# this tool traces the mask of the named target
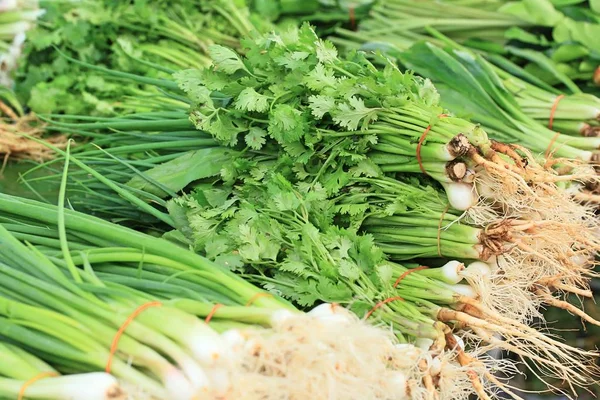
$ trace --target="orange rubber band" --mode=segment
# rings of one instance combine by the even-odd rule
[[[416,155],[419,167],[423,174],[427,175],[427,173],[424,168],[422,164],[421,153],[421,148],[424,141],[431,128],[431,125],[428,125],[423,133],[420,138],[417,145],[416,151]]]
[[[206,317],[205,319],[205,323],[209,323],[218,309],[224,305],[219,303],[218,303],[214,305],[214,306]]]
[[[555,143],[560,133],[558,132],[557,131],[551,140],[545,153],[545,158],[548,158],[550,155],[552,151],[552,148]]]
[[[364,319],[368,319],[371,314],[379,308],[384,305],[391,302],[399,300],[404,301],[403,297],[397,296],[395,297],[391,297],[384,300],[378,303],[365,315]]]
[[[421,152],[421,148],[426,137],[432,127],[431,125],[428,125],[423,133],[419,139],[416,150],[416,155],[419,167],[423,174],[428,175],[424,168],[422,163]],[[449,116],[446,114],[441,114],[437,117],[441,119]]]
[[[40,373],[27,381],[21,386],[18,396],[18,400],[23,400],[26,392],[27,388],[36,382],[42,379],[50,377],[55,377],[60,375],[56,372],[52,371],[48,371]]]
[[[269,293],[263,292],[261,292],[254,295],[254,296],[249,299],[245,306],[247,307],[251,305],[258,299],[262,297],[273,297],[273,295]]]
[[[125,321],[118,330],[115,335],[113,339],[111,344],[109,356],[106,366],[105,371],[109,374],[111,371],[112,363],[114,355],[117,350],[119,341],[122,336],[127,328],[133,321],[134,319],[144,311],[149,308],[162,306],[162,303],[158,301],[154,301],[143,304],[136,309],[132,313]]]
[[[355,11],[354,6],[350,6],[352,7],[349,7],[349,18],[352,30],[356,30],[356,22]]]
[[[559,103],[561,99],[565,97],[565,95],[561,94],[556,97],[551,108],[549,119],[548,128],[552,129],[553,125],[554,117],[556,111]],[[552,149],[553,146],[557,139],[560,134],[559,132],[556,132],[549,144],[547,149],[546,150],[545,154],[545,158],[548,158],[551,153]]]
[[[407,270],[402,274],[400,276],[395,282],[393,285],[394,288],[396,288],[403,279],[410,274],[421,270],[427,269],[430,267],[424,266],[419,266],[419,267]]]
[[[442,257],[441,250],[441,232],[443,220],[445,216],[445,215],[449,209],[450,205],[448,204],[445,208],[440,218],[438,226],[437,239],[437,248],[439,257]]]
[[[553,128],[554,115],[557,109],[559,102],[566,96],[562,94],[556,97],[552,106],[549,118],[548,128],[551,129]]]

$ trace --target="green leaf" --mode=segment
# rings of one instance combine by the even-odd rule
[[[286,52],[284,55],[276,57],[274,60],[280,65],[284,66],[289,69],[293,70],[305,67],[306,65],[305,59],[311,54],[303,51],[296,51],[294,52]]]
[[[330,112],[335,109],[336,104],[334,98],[329,96],[317,95],[313,95],[308,98],[310,108],[313,116],[319,119],[323,118],[325,114]]]
[[[246,134],[245,139],[246,144],[251,148],[255,150],[260,150],[266,142],[267,132],[263,129],[256,127],[251,127],[248,134]]]
[[[522,0],[518,1],[509,2],[500,7],[499,11],[508,14],[513,15],[524,21],[537,25],[553,27],[565,17],[562,13],[556,10],[551,1],[547,0]]]
[[[346,278],[351,281],[355,281],[359,279],[360,275],[360,270],[355,263],[348,260],[340,260],[338,269],[341,276]]]
[[[268,131],[271,136],[280,143],[298,142],[303,136],[305,132],[304,119],[301,111],[287,104],[277,104],[274,108],[269,121]]]
[[[210,98],[211,91],[204,85],[203,75],[202,71],[195,69],[188,69],[174,73],[173,76],[178,85],[188,96],[191,100],[197,103],[208,103],[212,105],[212,101]]]
[[[360,98],[353,96],[348,100],[348,103],[339,103],[337,109],[333,116],[333,121],[349,130],[357,130],[360,124],[362,130],[366,129],[369,123],[377,119],[378,108],[369,108],[365,106],[364,101]]]
[[[311,267],[306,264],[300,261],[292,260],[286,260],[280,264],[278,268],[279,270],[289,272],[299,276],[305,276],[306,274],[311,272]]]
[[[383,174],[381,170],[378,165],[369,159],[364,159],[359,162],[356,166],[350,169],[350,174],[355,177],[365,176],[366,177],[377,177]]]
[[[238,54],[233,50],[229,48],[219,45],[213,45],[209,47],[209,54],[214,63],[216,69],[223,72],[228,74],[232,74],[241,69],[247,71],[246,67]]]
[[[269,106],[269,97],[258,93],[251,87],[244,89],[238,96],[235,102],[235,108],[239,110],[252,111],[263,112],[268,110]]]
[[[524,43],[532,44],[536,45],[547,46],[550,44],[546,38],[542,35],[536,35],[525,30],[519,27],[511,27],[505,31],[504,35],[506,39],[512,39],[520,41]]]
[[[218,175],[223,164],[231,163],[235,158],[239,156],[237,152],[224,148],[215,147],[188,152],[170,161],[164,163],[144,172],[144,176],[135,175],[126,185],[161,197],[166,197],[167,193],[151,182],[157,182],[175,192],[180,191],[193,181]]]
[[[229,238],[222,236],[217,236],[207,241],[205,245],[205,249],[206,257],[210,259],[214,259],[223,253],[230,251],[231,240]]]
[[[550,73],[569,88],[572,93],[581,93],[581,89],[565,74],[559,70],[553,61],[542,53],[527,49],[518,48],[510,46],[506,46],[506,48],[510,53],[518,56],[535,63],[543,69]]]
[[[220,255],[214,259],[215,263],[224,267],[231,271],[236,272],[244,272],[244,263],[241,257],[237,254],[232,253],[230,254],[224,254]]]
[[[328,302],[347,302],[352,299],[353,294],[351,289],[342,282],[341,281],[335,282],[331,280],[324,277],[320,277],[319,281],[316,287],[319,293],[321,299]]]
[[[335,87],[338,81],[334,74],[333,70],[324,66],[323,64],[317,64],[315,68],[304,78],[304,82],[311,90],[320,91],[327,87]]]
[[[337,50],[333,44],[328,41],[324,41],[321,39],[317,39],[316,44],[316,51],[318,60],[322,63],[331,63],[337,60],[337,54],[338,56]]]

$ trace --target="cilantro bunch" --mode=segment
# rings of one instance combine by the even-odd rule
[[[417,172],[427,164],[428,173],[440,182],[449,183],[462,180],[464,172],[456,176],[448,171],[447,163],[465,154],[470,145],[464,136],[485,144],[488,138],[477,126],[456,118],[439,119],[443,109],[438,106],[439,96],[431,82],[407,72],[403,73],[391,62],[382,58],[385,68],[376,68],[363,52],[355,52],[340,58],[333,44],[318,38],[309,25],[243,40],[243,55],[223,46],[212,46],[209,51],[214,65],[208,69],[179,71],[173,76],[195,104],[190,116],[197,128],[207,132],[223,145],[246,147],[250,150],[289,157],[300,179],[305,175],[313,176],[331,195],[344,186],[350,169],[372,163],[367,153],[376,150],[377,164],[387,164],[390,172]],[[426,142],[418,143],[425,130],[429,131]]]
[[[256,29],[250,18],[249,12],[243,5],[231,0],[214,0],[207,2],[187,1],[174,4],[168,1],[129,0],[125,1],[102,0],[90,2],[47,2],[45,15],[39,20],[39,26],[28,34],[20,67],[15,76],[16,90],[21,102],[37,113],[96,115],[112,115],[128,110],[127,99],[155,93],[157,89],[128,81],[114,81],[99,73],[92,73],[79,65],[68,61],[64,55],[91,64],[151,77],[166,77],[173,70],[192,67],[200,68],[209,64],[211,60],[206,56],[207,48],[215,42],[234,47],[238,46],[238,37]]]

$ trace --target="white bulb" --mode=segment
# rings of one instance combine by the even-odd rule
[[[457,284],[455,285],[450,285],[449,287],[456,292],[461,295],[474,299],[478,297],[478,293],[476,291],[472,286],[464,284]]]
[[[429,350],[434,343],[435,342],[431,339],[427,338],[418,338],[415,342],[415,346],[423,350]]]
[[[462,273],[465,276],[476,277],[480,277],[484,278],[490,276],[492,272],[492,268],[487,263],[479,261],[475,261],[477,262],[470,263],[467,267]]]
[[[431,363],[429,365],[429,370],[432,376],[436,376],[440,374],[441,373],[442,365],[442,361],[437,357],[432,359]]]
[[[446,192],[450,205],[454,208],[458,210],[464,211],[477,204],[478,200],[473,186],[474,185],[460,182],[453,182],[445,185]]]
[[[445,283],[446,282],[452,284],[456,284],[460,282],[464,278],[459,274],[465,269],[464,264],[458,261],[453,260],[446,263],[445,265],[441,267]]]
[[[279,326],[292,318],[294,318],[295,313],[289,310],[285,309],[281,309],[276,311],[271,315],[271,325],[275,327],[275,326]]]
[[[314,317],[322,321],[330,322],[335,324],[340,323],[346,323],[352,320],[348,311],[344,308],[337,304],[333,303],[324,303],[314,308],[307,313],[308,316]]]

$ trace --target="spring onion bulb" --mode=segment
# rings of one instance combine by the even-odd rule
[[[464,276],[476,278],[477,277],[484,278],[488,278],[492,273],[492,269],[489,264],[480,261],[476,261],[469,264],[468,265],[465,270],[459,273]]]
[[[431,339],[427,338],[419,338],[415,341],[414,345],[418,348],[425,351],[428,351],[434,343],[435,342]]]
[[[465,284],[457,284],[453,285],[448,285],[449,289],[450,288],[457,293],[458,293],[464,296],[475,299],[479,296],[477,292],[472,286]]]
[[[60,400],[124,400],[128,398],[127,394],[123,390],[120,386],[116,378],[109,374],[100,372],[88,373],[51,377],[38,380],[27,387],[26,393],[27,399]],[[0,395],[4,394],[8,395],[12,394],[11,398],[16,398],[22,386],[26,382],[12,380],[0,377]]]
[[[339,305],[334,303],[323,303],[311,309],[307,314],[320,320],[324,320],[339,323],[346,323],[352,320],[350,317],[347,310]]]
[[[442,370],[442,361],[440,358],[436,357],[434,358],[433,358],[429,364],[429,370],[432,376],[436,376],[440,374]]]
[[[451,260],[442,266],[443,267],[424,269],[417,272],[421,275],[431,277],[448,284],[457,284],[463,280],[462,272],[463,272],[465,268],[464,264],[460,262],[455,260]]]
[[[475,192],[473,185],[465,183],[457,182],[455,183],[450,183],[443,185],[446,191],[450,205],[454,208],[462,211],[467,210],[478,203],[478,198]]]

